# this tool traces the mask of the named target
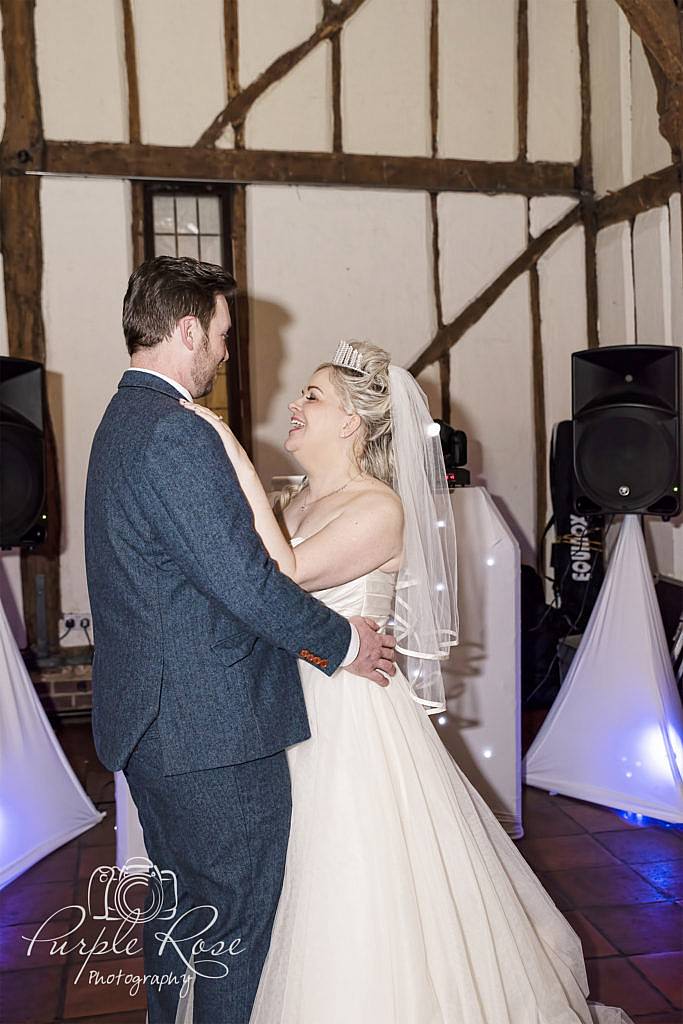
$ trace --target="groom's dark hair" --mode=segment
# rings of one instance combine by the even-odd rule
[[[234,293],[237,284],[231,274],[219,266],[186,257],[159,256],[142,263],[130,277],[123,305],[123,329],[129,355],[141,349],[154,347],[170,335],[180,319],[185,316],[196,316],[205,332],[214,314],[217,294],[228,297]]]

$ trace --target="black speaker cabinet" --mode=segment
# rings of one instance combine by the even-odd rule
[[[586,350],[572,354],[573,457],[577,486],[575,509],[582,513],[639,513],[668,518],[680,513],[680,347],[636,344]]]
[[[0,547],[33,546],[41,543],[45,538],[46,500],[45,477],[44,396],[44,370],[42,364],[29,360],[0,356]]]

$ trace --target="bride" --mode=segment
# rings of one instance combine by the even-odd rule
[[[307,472],[302,486],[287,489],[276,499],[276,515],[247,455],[221,420],[206,408],[183,403],[217,429],[254,513],[256,528],[280,570],[344,616],[365,615],[393,628],[404,663],[386,688],[364,683],[341,669],[330,679],[307,662],[299,662],[312,738],[289,749],[293,810],[283,889],[250,1024],[611,1024],[629,1022],[621,1010],[587,1004],[588,987],[580,942],[498,822],[443,745],[427,714],[445,707],[439,662],[456,640],[454,531],[440,446],[421,390],[407,371],[390,365],[387,353],[369,343],[342,343],[332,361],[319,367],[291,409],[291,427],[285,446]],[[180,1012],[190,1021],[191,998]]]

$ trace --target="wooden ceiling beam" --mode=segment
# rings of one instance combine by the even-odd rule
[[[199,151],[193,147],[168,147],[129,143],[47,141],[28,163],[12,147],[4,147],[0,158],[3,174],[22,174],[27,172],[176,180],[211,180],[244,183],[280,183],[392,188],[428,191],[463,191],[536,195],[559,194],[576,195],[575,168],[569,163],[510,161],[491,162],[471,160],[327,153],[210,149]]]

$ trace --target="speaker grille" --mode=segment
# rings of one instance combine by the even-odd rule
[[[0,422],[0,542],[5,545],[14,545],[34,526],[42,510],[44,490],[42,471],[43,459],[43,443],[42,434],[34,428],[14,423]]]
[[[575,469],[579,484],[591,500],[606,510],[615,512],[642,511],[670,490],[675,481],[676,454],[675,435],[671,428],[671,417],[663,417],[654,409],[620,409],[615,407],[598,415],[582,417],[575,422]]]

